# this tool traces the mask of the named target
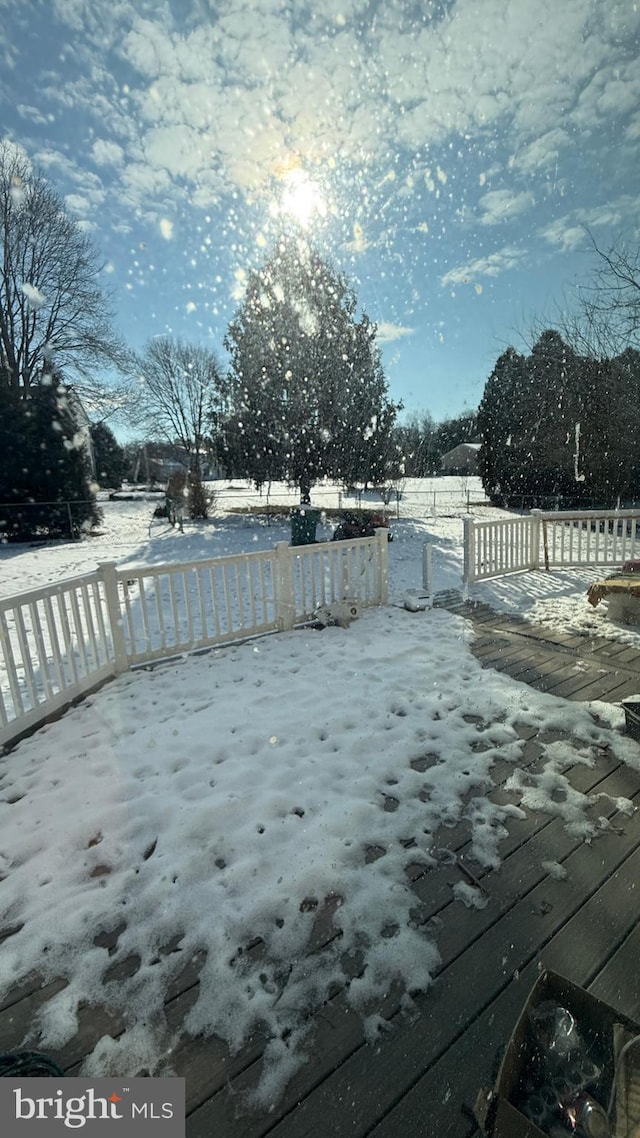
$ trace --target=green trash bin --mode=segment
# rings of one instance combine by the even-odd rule
[[[291,546],[297,546],[311,544],[316,542],[316,527],[320,519],[320,510],[309,506],[302,506],[291,511]]]

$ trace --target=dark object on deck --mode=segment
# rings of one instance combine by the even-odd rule
[[[355,538],[375,536],[376,528],[387,528],[387,521],[383,515],[368,513],[359,513],[355,511],[345,511],[340,522],[333,533],[332,540],[350,540]],[[388,539],[391,540],[391,534]]]
[[[13,1052],[0,1054],[0,1077],[20,1078],[25,1077],[50,1077],[55,1078],[64,1077],[64,1071],[47,1056],[35,1051],[17,1051]]]
[[[546,971],[541,974],[531,990],[508,1041],[494,1086],[480,1090],[474,1110],[482,1133],[489,1138],[534,1138],[552,1133],[572,1133],[581,1138],[612,1138],[612,1134],[631,1134],[637,1124],[636,1107],[640,1070],[630,1051],[638,1043],[640,1025],[584,989],[554,972]],[[615,1127],[610,1124],[609,1117],[615,1108]]]
[[[632,700],[628,701],[623,701],[621,705],[625,713],[626,727],[627,733],[640,742],[640,700]]]
[[[291,545],[296,546],[312,544],[316,543],[316,527],[319,521],[321,510],[303,504],[291,511]]]

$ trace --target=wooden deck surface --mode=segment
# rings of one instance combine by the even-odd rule
[[[570,699],[582,701],[601,700],[615,703],[640,693],[640,650],[618,641],[603,638],[561,633],[555,629],[534,625],[517,616],[497,612],[484,603],[473,600],[463,601],[459,593],[440,594],[438,604],[469,619],[474,627],[475,637],[470,649],[484,666],[494,668],[539,690]]]
[[[265,1040],[256,1037],[239,1055],[231,1056],[221,1041],[182,1038],[173,1055],[174,1072],[187,1078],[188,1138],[309,1138],[373,1136],[377,1138],[466,1138],[477,1131],[469,1112],[481,1083],[487,1083],[540,966],[556,969],[632,1017],[640,1018],[640,905],[636,885],[640,878],[640,809],[630,817],[616,812],[614,800],[623,795],[640,805],[640,774],[616,763],[604,750],[593,768],[575,766],[568,776],[577,790],[610,796],[597,799],[596,814],[608,817],[611,826],[589,845],[569,835],[561,822],[533,812],[508,822],[509,837],[500,845],[501,869],[485,873],[470,859],[467,823],[446,832],[446,846],[456,854],[455,862],[427,870],[416,866],[410,875],[422,926],[434,937],[443,960],[433,987],[418,997],[413,1019],[400,1006],[400,992],[392,989],[377,1010],[388,1021],[389,1031],[373,1046],[364,1042],[361,1022],[339,990],[317,1013],[309,1058],[272,1111],[257,1113],[245,1110],[243,1094],[257,1083]],[[486,666],[496,667],[538,688],[574,699],[617,700],[640,690],[640,654],[615,643],[561,637],[450,597],[446,604],[472,618],[477,635],[473,650]],[[54,990],[39,989],[36,977],[0,1004],[0,1050],[18,1048],[37,1008]],[[72,1075],[103,1033],[119,1034],[123,1026],[103,1008],[85,1009],[77,1038],[53,1056]],[[198,960],[187,965],[180,982],[166,995],[167,1022],[177,1030],[197,995]],[[478,878],[489,903],[483,910],[468,909],[452,901],[451,885],[469,880],[469,873]],[[536,768],[547,744],[563,736],[557,732],[540,734],[523,725],[524,753],[518,765]],[[308,965],[335,936],[330,899],[318,916]],[[519,801],[503,789],[513,765],[505,760],[494,765],[492,801],[502,803]],[[567,870],[564,881],[548,875],[541,863],[557,861]],[[248,950],[260,953],[260,941]]]

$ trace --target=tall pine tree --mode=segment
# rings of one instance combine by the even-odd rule
[[[356,296],[345,280],[304,238],[283,239],[261,270],[250,273],[245,298],[230,325],[225,343],[232,359],[224,412],[220,424],[224,445],[223,459],[231,473],[249,476],[259,485],[271,479],[283,479],[299,486],[302,500],[307,500],[312,486],[324,476],[346,481],[383,481],[390,475],[396,452],[389,444],[398,407],[387,398],[387,386],[376,341],[376,327],[364,312],[358,319]]]

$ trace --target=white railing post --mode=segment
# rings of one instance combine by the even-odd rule
[[[471,516],[464,516],[463,521],[464,543],[463,578],[463,583],[472,583],[475,579],[475,530],[474,521]]]
[[[295,622],[295,604],[293,566],[292,559],[294,555],[288,542],[277,542],[274,549],[275,573],[274,579],[275,607],[276,618],[279,630],[284,631],[293,630]]]
[[[120,604],[115,562],[102,562],[97,566],[103,580],[108,622],[111,633],[114,655],[114,668],[116,675],[128,670],[129,664],[124,633],[123,618]]]
[[[376,529],[376,536],[378,540],[377,558],[378,564],[378,596],[377,600],[379,604],[386,605],[388,601],[388,529],[385,527],[380,527]]]
[[[542,513],[540,509],[532,509],[530,512],[530,521],[531,563],[530,568],[537,571],[540,567],[540,529]]]

